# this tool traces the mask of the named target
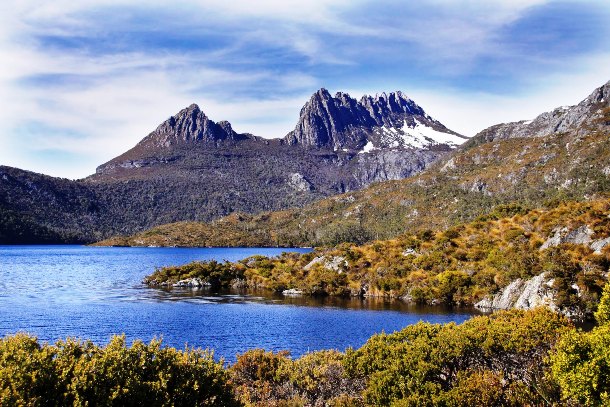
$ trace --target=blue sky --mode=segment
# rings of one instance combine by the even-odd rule
[[[446,126],[469,136],[495,123],[529,118],[560,105],[575,104],[610,79],[610,1],[487,0],[481,1],[424,0],[416,2],[380,0],[237,1],[184,0],[180,1],[68,0],[3,0],[0,13],[0,163],[57,176],[79,178],[95,172],[95,167],[130,148],[170,115],[194,102],[214,120],[229,120],[236,130],[266,137],[282,137],[295,126],[300,108],[314,91],[323,86],[333,92],[346,91],[354,96],[401,89]]]

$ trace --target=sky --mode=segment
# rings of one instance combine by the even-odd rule
[[[223,0],[145,0],[2,0],[0,7],[0,164],[72,179],[82,178],[95,172],[96,167],[127,150],[172,115],[194,102],[214,121],[229,120],[235,130],[265,137],[282,137],[295,127],[301,107],[317,89],[324,87],[332,93],[343,90],[358,98],[363,95],[402,90],[438,121],[468,137],[493,124],[530,118],[559,106],[575,104],[610,79],[610,1],[478,0],[307,0]]]

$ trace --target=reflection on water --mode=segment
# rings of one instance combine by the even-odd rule
[[[149,340],[161,336],[168,345],[182,347],[187,343],[192,346],[215,349],[217,355],[233,361],[236,353],[255,348],[275,350],[288,349],[294,356],[318,349],[359,347],[373,334],[384,331],[391,332],[422,320],[436,323],[461,322],[476,314],[475,310],[409,306],[401,302],[374,298],[360,299],[285,297],[264,292],[212,292],[208,290],[175,289],[167,290],[148,288],[140,282],[157,267],[183,264],[196,260],[237,260],[256,254],[273,256],[281,253],[283,249],[94,248],[75,246],[0,246],[0,335],[24,331],[38,336],[41,340],[52,341],[69,336],[93,340],[97,343],[106,343],[113,334],[125,333],[129,339]]]
[[[438,315],[453,315],[457,312],[465,312],[476,315],[485,313],[472,307],[458,309],[446,306],[434,306],[410,304],[400,300],[377,297],[333,297],[329,296],[317,297],[294,295],[284,295],[263,290],[213,290],[209,287],[181,288],[149,288],[147,297],[152,300],[159,301],[184,301],[214,303],[253,303],[332,308],[351,310],[390,311],[402,312],[425,315],[433,314]]]

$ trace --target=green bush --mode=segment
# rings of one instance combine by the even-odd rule
[[[595,316],[596,320],[599,325],[604,325],[610,323],[610,281],[604,287],[598,306],[596,313],[595,311]]]
[[[610,324],[594,328],[590,333],[584,333],[580,331],[571,331],[566,333],[559,342],[550,359],[552,367],[551,376],[560,386],[563,400],[574,402],[589,406],[606,406],[610,404]]]
[[[131,346],[127,346],[124,336],[113,337],[107,346],[99,347],[89,342],[81,342],[70,339],[58,342],[54,345],[41,344],[34,338],[24,334],[20,334],[0,339],[0,406],[21,406],[110,405],[132,406],[145,404],[149,406],[229,406],[238,405],[222,364],[214,361],[211,352],[193,349],[178,350],[168,347],[162,347],[161,341],[154,340],[147,344],[136,340]]]
[[[545,308],[527,312],[517,311],[499,312],[490,316],[476,317],[460,325],[453,324],[439,325],[420,323],[410,326],[399,332],[389,335],[384,334],[373,336],[361,349],[348,351],[343,361],[350,376],[368,378],[367,387],[363,394],[365,401],[371,405],[383,406],[395,403],[399,405],[420,405],[443,404],[458,392],[463,395],[464,405],[477,395],[491,399],[515,400],[516,405],[533,405],[542,404],[554,397],[553,386],[545,378],[547,366],[544,362],[549,350],[562,332],[568,329],[569,325],[565,319]],[[484,384],[467,384],[465,374],[491,385],[483,392]],[[507,385],[500,388],[496,385],[500,379]]]

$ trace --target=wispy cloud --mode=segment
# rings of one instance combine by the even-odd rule
[[[73,178],[88,175],[99,164],[128,149],[170,115],[194,101],[214,120],[229,119],[237,130],[269,137],[282,137],[295,124],[300,107],[314,90],[323,86],[333,90],[352,89],[356,93],[404,89],[436,117],[468,135],[494,122],[534,116],[562,95],[580,98],[602,82],[610,53],[607,24],[610,8],[604,1],[501,0],[476,1],[427,0],[416,3],[393,0],[232,1],[180,0],[170,6],[162,0],[85,0],[81,1],[5,0],[0,7],[0,163]]]

